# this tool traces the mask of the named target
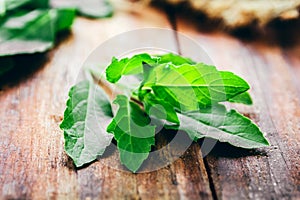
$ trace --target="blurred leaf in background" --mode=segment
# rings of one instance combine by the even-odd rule
[[[13,56],[23,54],[31,54],[45,52],[54,46],[57,33],[70,29],[73,23],[76,13],[89,17],[95,18],[99,18],[112,16],[113,10],[111,4],[106,0],[89,0],[85,1],[71,0],[66,1],[48,0],[0,0],[0,76],[4,74],[13,68]]]
[[[83,0],[85,1],[79,0],[51,0],[50,3],[53,8],[61,7],[72,7],[76,8],[77,12],[81,15],[88,17],[95,18],[99,18],[108,17],[112,16],[113,12],[113,8],[108,0]]]
[[[28,12],[26,11],[18,11],[6,16],[1,20],[0,24],[1,28],[0,33],[0,56],[4,56],[20,54],[26,54],[30,53],[43,52],[47,50],[52,47],[55,40],[56,32],[61,31],[67,29],[72,25],[75,14],[75,11],[71,9],[36,9]]]

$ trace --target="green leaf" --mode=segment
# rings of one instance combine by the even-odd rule
[[[168,63],[166,64],[162,64],[156,67],[152,67],[150,71],[147,68],[144,73],[146,73],[144,83],[142,90],[151,88],[156,96],[161,99],[167,99],[174,107],[180,111],[188,111],[197,110],[200,108],[209,106],[216,103],[226,101],[248,90],[249,86],[243,79],[230,72],[219,71],[213,66],[211,66],[201,63],[195,65],[185,64],[178,66]]]
[[[51,17],[48,11],[40,10],[36,10],[29,12],[19,12],[9,16],[0,22],[1,29],[0,32],[0,56],[13,55],[18,54],[29,53],[42,52],[52,47],[54,38],[54,32],[51,21]]]
[[[80,14],[87,17],[96,18],[101,18],[108,17],[112,16],[113,12],[113,8],[109,1],[107,0],[83,0],[85,1],[79,0],[51,0],[51,5],[55,8],[76,8],[79,14]]]
[[[39,8],[49,8],[49,0],[31,0],[30,4],[29,4],[32,9]]]
[[[112,112],[110,103],[104,91],[98,86],[88,81],[83,81],[72,87],[69,93],[69,98],[67,102],[67,107],[64,114],[64,119],[60,126],[61,129],[64,130],[65,146],[65,150],[67,153],[73,160],[76,166],[79,167],[94,160],[105,151],[105,149],[111,142],[113,135],[106,132],[106,128],[112,118]]]
[[[5,1],[4,0],[0,0],[0,18],[5,15],[6,11]]]
[[[189,58],[178,55],[172,53],[168,53],[168,54],[159,55],[157,56],[159,59],[158,63],[160,64],[167,63],[171,62],[171,63],[175,65],[190,64],[196,64],[196,62],[195,62]]]
[[[72,26],[76,13],[75,9],[69,8],[60,8],[56,9],[52,9],[52,12],[51,10],[54,19],[56,20],[54,22],[55,26],[55,33],[66,30],[70,29],[71,25]]]
[[[155,126],[149,125],[150,119],[141,109],[136,103],[129,101],[127,97],[123,95],[118,95],[114,102],[114,103],[119,105],[119,108],[114,118],[107,128],[107,131],[114,134],[114,138],[116,139],[118,148],[120,153],[120,157],[121,163],[125,165],[129,170],[135,172],[139,169],[143,162],[148,156],[151,150],[151,146],[155,144]]]
[[[175,65],[179,65],[188,63],[189,64],[195,64],[195,62],[188,58],[183,57],[172,53],[165,54],[163,55],[151,56],[148,54],[144,53],[142,54],[138,54],[134,56],[131,58],[125,58],[118,60],[117,58],[113,57],[111,64],[107,67],[106,72],[107,80],[111,82],[111,83],[115,83],[124,75],[128,75],[139,74],[143,72],[143,64],[147,64],[150,65],[155,66],[158,64],[168,63],[170,62]]]
[[[4,56],[22,54],[27,54],[40,52],[44,52],[52,47],[55,39],[55,33],[70,26],[73,20],[74,16],[71,10],[65,10],[34,10],[29,12],[21,11],[8,16],[1,20],[0,23],[1,28],[0,33],[0,56]],[[58,19],[58,16],[65,17]]]
[[[117,58],[113,57],[111,64],[107,67],[106,72],[106,77],[108,81],[112,83],[116,83],[122,76],[123,75],[127,75],[138,74],[143,72],[143,63],[151,64],[156,63],[157,59],[156,58],[152,58],[150,55],[146,54],[139,54],[137,55],[136,55],[131,58],[125,58],[118,60]]]
[[[236,103],[240,103],[248,105],[252,105],[253,102],[252,101],[250,94],[248,92],[244,92],[244,93],[238,95],[228,100],[229,102]]]
[[[15,9],[23,6],[30,3],[33,0],[1,0],[5,7],[3,8],[7,11],[13,10]]]
[[[227,111],[224,105],[216,105],[210,108],[202,109],[201,108],[200,112],[194,112],[188,113],[178,114],[179,119],[181,123],[180,126],[171,126],[165,127],[169,129],[182,130],[187,132],[191,139],[197,140],[197,139],[205,137],[216,139],[222,142],[227,142],[235,146],[245,148],[257,148],[266,146],[270,145],[258,127],[249,119],[234,110]]]
[[[160,99],[158,98],[153,94],[149,92],[144,95],[142,101],[144,104],[145,111],[151,116],[155,116],[156,118],[166,120],[174,123],[179,124],[179,122],[176,111],[175,110],[173,105],[163,99]]]
[[[49,1],[47,0],[0,0],[0,6],[1,4],[0,10],[2,9],[5,11],[14,11],[20,9],[26,9],[30,10],[38,8],[49,8]]]

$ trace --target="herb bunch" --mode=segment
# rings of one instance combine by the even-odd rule
[[[148,156],[152,146],[155,145],[156,121],[163,122],[165,130],[180,130],[186,132],[191,139],[195,141],[205,137],[212,138],[242,148],[257,148],[270,145],[258,127],[248,118],[233,109],[229,110],[221,103],[225,102],[240,103],[251,105],[252,101],[248,91],[250,87],[247,82],[240,77],[230,72],[217,70],[215,66],[207,65],[203,63],[197,63],[190,59],[172,53],[154,56],[144,53],[128,58],[119,59],[113,58],[111,63],[106,69],[106,80],[114,85],[124,76],[132,75],[142,77],[139,87],[132,89],[131,96],[120,94],[116,96],[112,103],[118,106],[117,110],[113,111],[111,102],[102,88],[90,81],[83,81],[72,87],[69,93],[69,97],[64,115],[64,119],[60,126],[64,133],[66,153],[73,159],[77,167],[81,166],[94,160],[103,153],[114,137],[120,154],[121,163],[133,172],[137,171]]]

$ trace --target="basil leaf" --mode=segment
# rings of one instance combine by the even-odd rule
[[[196,64],[196,62],[195,62],[189,58],[178,55],[171,53],[167,53],[169,54],[160,55],[156,56],[159,58],[159,62],[158,62],[159,64],[168,63],[170,62],[175,65],[190,64]]]
[[[84,81],[79,83],[70,89],[69,96],[67,103],[67,107],[64,114],[64,119],[60,126],[61,129],[64,130],[65,146],[65,150],[72,159],[77,167],[81,166],[94,160],[100,155],[104,153],[105,149],[111,142],[113,135],[106,132],[106,127],[112,119],[112,112],[110,103],[104,91],[98,86],[88,81]]]
[[[244,93],[238,95],[228,100],[229,102],[236,103],[240,103],[248,105],[252,105],[253,102],[252,101],[250,94],[248,92],[244,92]]]
[[[117,141],[117,145],[120,153],[120,157],[121,163],[125,165],[129,170],[135,172],[139,169],[143,162],[148,156],[151,150],[151,146],[155,144],[155,126],[149,125],[150,119],[141,109],[138,105],[133,102],[129,101],[127,97],[123,95],[118,95],[114,101],[114,103],[119,105],[119,108],[115,116],[112,121],[107,128],[107,131],[114,134],[114,137]]]
[[[79,0],[51,0],[51,6],[55,8],[76,8],[79,14],[80,14],[87,17],[96,18],[110,17],[113,13],[113,8],[111,4],[110,4],[108,0],[83,0],[85,1]]]
[[[152,56],[148,55],[150,54],[142,53],[144,54],[138,54],[130,58],[125,58],[118,60],[117,58],[113,57],[111,64],[107,67],[106,72],[107,80],[111,82],[111,83],[115,83],[124,75],[128,75],[139,74],[143,72],[143,64],[146,64],[150,65],[155,66],[158,64],[168,63],[171,62],[172,64],[179,65],[187,63],[190,64],[195,64],[195,62],[188,58],[183,57],[175,54],[170,53],[162,55]]]
[[[33,0],[2,0],[2,1],[4,5],[4,10],[8,11],[13,10],[17,8],[21,7],[31,2]]]
[[[0,32],[0,56],[15,55],[17,54],[28,53],[42,52],[52,47],[54,38],[54,32],[52,24],[51,17],[48,11],[40,10],[35,10],[30,12],[21,12],[15,13],[6,18],[0,22],[1,29]]]
[[[31,0],[30,4],[29,5],[32,9],[39,8],[49,8],[49,0]]]
[[[172,104],[171,104],[163,99],[160,99],[158,98],[153,94],[149,92],[143,96],[142,103],[143,101],[145,110],[149,115],[154,116],[159,119],[164,119],[170,122],[172,122],[178,124],[179,124],[179,120],[177,116],[177,114]]]
[[[76,13],[74,9],[70,8],[60,8],[56,9],[52,9],[51,12],[53,19],[55,19],[54,23],[55,25],[55,33],[57,33],[61,31],[68,30],[72,25],[75,18]]]
[[[161,99],[167,99],[176,108],[180,111],[188,111],[197,110],[200,108],[205,107],[220,102],[226,101],[248,90],[249,86],[243,79],[230,72],[219,71],[213,66],[211,66],[201,63],[195,65],[185,64],[178,66],[169,63],[165,64],[162,64],[149,70],[149,66],[145,66],[144,75],[145,79],[141,90],[151,88],[156,96]]]
[[[118,60],[117,58],[113,57],[111,64],[107,67],[106,72],[106,77],[108,81],[112,83],[116,83],[121,77],[123,75],[127,75],[138,74],[143,72],[143,63],[146,63],[151,64],[156,63],[156,59],[147,54],[139,54],[137,55],[136,55],[131,58],[125,58]]]
[[[195,112],[178,114],[179,119],[181,123],[180,126],[167,126],[166,128],[170,129],[181,130],[187,132],[191,139],[196,140],[200,138],[207,137],[219,140],[221,142],[227,142],[235,146],[245,148],[257,148],[262,147],[270,145],[263,134],[257,126],[249,119],[234,110],[227,111],[224,105],[216,105],[213,107],[199,110],[201,112]]]
[[[49,8],[49,1],[47,0],[1,0],[0,3],[0,11],[2,8],[4,12],[3,12],[5,15],[5,12],[10,11],[16,10],[21,8],[24,9],[28,9],[45,8]],[[1,10],[0,12],[0,17],[1,15]]]
[[[27,54],[32,53],[43,52],[49,49],[53,46],[56,31],[59,31],[68,28],[72,24],[74,16],[70,10],[64,9],[66,10],[35,10],[28,12],[22,11],[18,12],[6,17],[0,21],[1,30],[0,31],[0,56],[4,56],[20,54]],[[64,16],[64,19],[60,18],[58,21],[57,16]]]

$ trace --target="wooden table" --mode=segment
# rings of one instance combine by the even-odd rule
[[[94,20],[78,17],[72,29],[72,33],[60,39],[57,46],[46,55],[33,70],[25,62],[21,79],[11,81],[1,86],[0,99],[1,104],[0,117],[1,125],[0,138],[0,199],[196,199],[300,199],[300,135],[300,63],[299,20],[288,26],[295,26],[292,32],[281,31],[280,37],[272,36],[255,37],[249,41],[243,41],[223,31],[213,30],[207,32],[203,24],[192,22],[187,18],[152,8],[145,7],[133,13],[122,10],[118,10],[113,18]],[[86,168],[76,169],[63,150],[63,135],[59,127],[63,114],[69,88],[74,84],[80,68],[87,56],[102,42],[119,33],[142,27],[174,28],[192,38],[204,48],[218,68],[233,71],[247,80],[252,88],[250,92],[254,101],[254,106],[238,106],[239,110],[257,123],[266,134],[271,144],[270,147],[252,151],[238,149],[225,144],[218,144],[208,156],[202,158],[198,144],[193,144],[185,154],[172,164],[159,170],[148,173],[136,174],[115,170],[96,161]],[[287,47],[282,39],[295,39]],[[177,40],[179,48],[185,47]],[[172,35],[176,42],[176,34]]]

